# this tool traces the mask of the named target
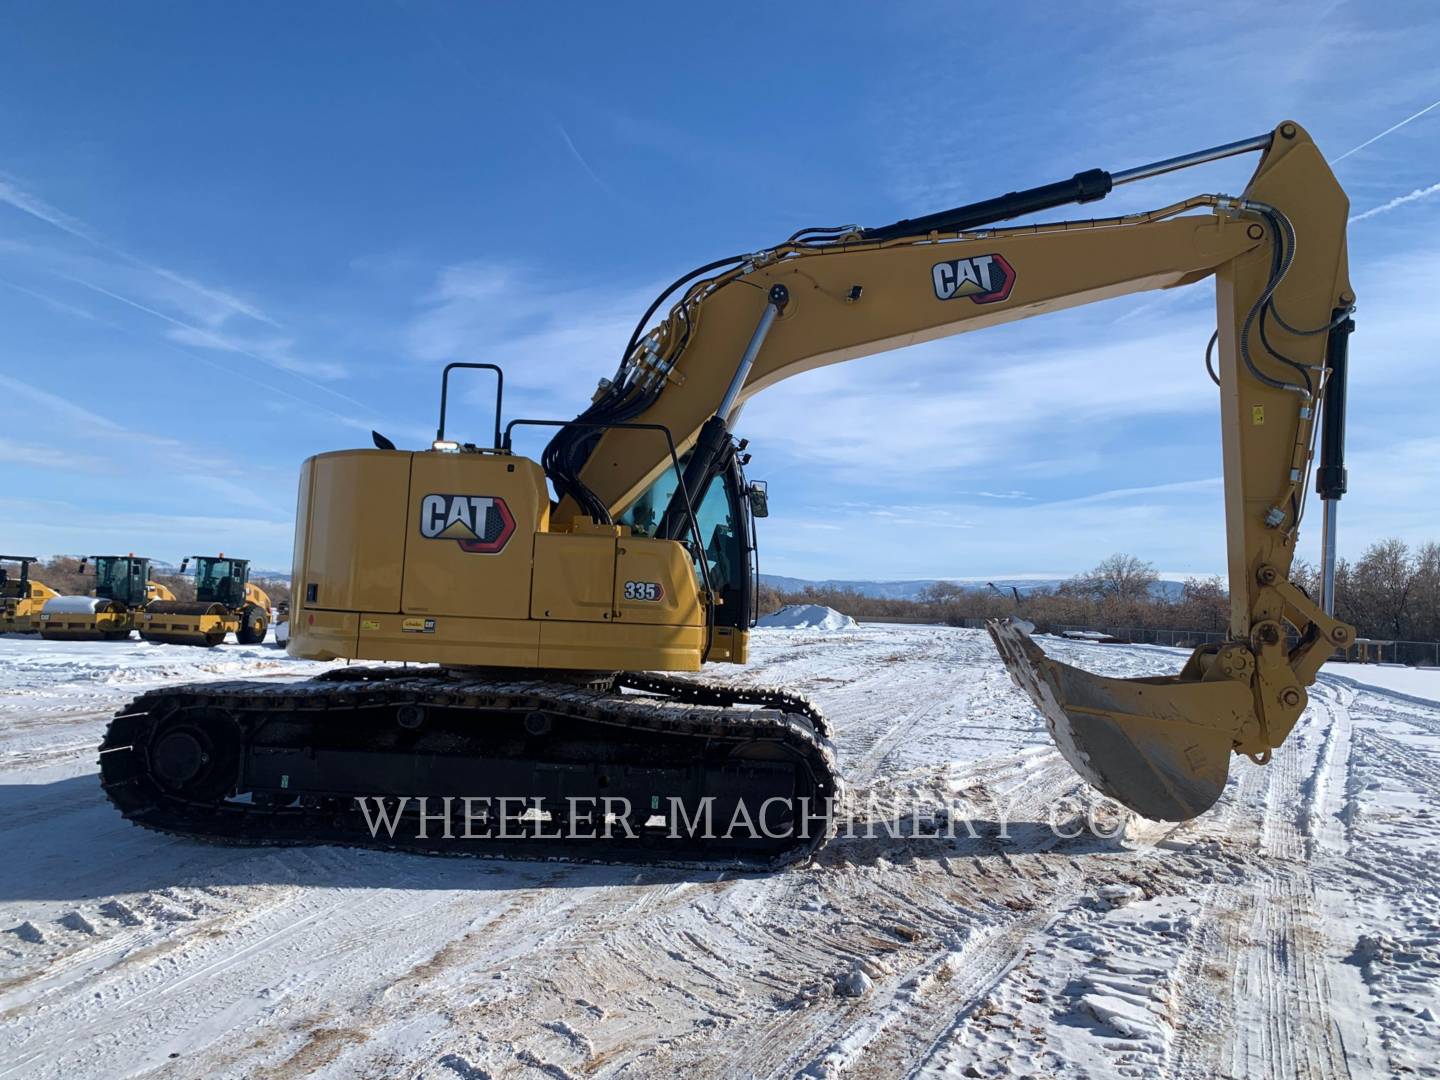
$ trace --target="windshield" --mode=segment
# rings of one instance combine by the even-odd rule
[[[229,606],[237,606],[239,598],[243,595],[246,561],[212,557],[197,557],[195,574],[196,578],[196,596],[198,600],[223,603]]]
[[[715,620],[722,625],[747,625],[752,592],[751,567],[752,544],[748,506],[744,497],[744,477],[738,462],[732,456],[729,465],[710,480],[695,510],[695,516],[704,550],[710,583],[723,602]],[[617,522],[629,526],[635,534],[652,537],[677,486],[677,477],[674,469],[666,469],[656,480],[626,511],[617,517]],[[681,539],[693,549],[692,535],[687,524]],[[698,584],[704,582],[697,561],[694,565]]]
[[[146,596],[146,584],[148,576],[148,560],[129,557],[99,556],[94,558],[95,576],[95,595],[100,598],[107,598],[132,606],[144,603]]]
[[[126,582],[126,560],[115,557],[96,557],[95,562],[95,575],[97,596],[101,589],[111,590],[117,585],[123,587]]]

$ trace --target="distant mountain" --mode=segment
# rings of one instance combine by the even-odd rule
[[[783,592],[799,592],[810,587],[856,592],[869,597],[889,599],[918,600],[925,589],[936,583],[936,579],[901,581],[873,581],[829,579],[821,580],[811,580],[761,573],[760,578],[761,583]]]
[[[969,579],[928,579],[893,581],[827,579],[812,580],[761,573],[760,582],[783,592],[800,592],[809,587],[857,592],[865,596],[883,599],[918,600],[928,587],[947,580],[963,588],[985,591],[989,588],[986,582]],[[1013,586],[1019,588],[1023,594],[1028,591],[1056,589],[1064,579],[1002,579],[993,579],[996,586],[1007,592]],[[1170,600],[1178,599],[1183,589],[1183,582],[1162,580],[1154,586],[1153,592],[1158,596]]]
[[[250,570],[251,578],[289,581],[291,574],[290,569],[280,570],[265,569],[251,565]],[[162,560],[152,559],[151,564],[152,573],[170,576],[180,576],[180,565]],[[186,574],[192,573],[191,568],[187,567]]]

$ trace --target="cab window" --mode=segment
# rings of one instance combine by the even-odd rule
[[[738,532],[732,512],[731,500],[722,476],[716,476],[710,483],[704,498],[696,509],[696,518],[704,548],[711,584],[723,596],[728,589],[737,588],[747,568],[737,538]]]

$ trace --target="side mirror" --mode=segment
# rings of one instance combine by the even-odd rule
[[[768,518],[768,487],[766,481],[755,481],[750,483],[748,493],[752,515],[756,518]]]
[[[186,572],[189,561],[189,557],[184,557],[180,565],[178,573],[182,575]]]
[[[88,558],[82,558],[77,568],[77,573],[83,576],[86,572]]]

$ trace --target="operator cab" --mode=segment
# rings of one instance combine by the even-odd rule
[[[692,502],[704,552],[709,580],[721,602],[714,611],[715,625],[743,629],[753,626],[756,603],[757,549],[754,523],[755,511],[764,501],[747,484],[742,465],[742,455],[732,448]],[[665,508],[669,506],[677,485],[677,472],[668,469],[615,521],[630,528],[635,535],[654,538]],[[705,580],[697,559],[695,567],[698,581]]]
[[[147,585],[150,574],[150,559],[125,556],[93,556],[95,579],[95,597],[102,599],[108,599],[128,607],[143,607],[148,600]]]
[[[17,564],[19,568],[18,576],[3,566],[0,566],[0,597],[16,599],[29,597],[29,586],[30,580],[29,576],[31,564],[38,561],[36,557],[26,556],[10,556],[0,555],[0,562],[8,562]]]
[[[248,560],[223,557],[223,553],[219,556],[194,556],[196,600],[203,603],[218,603],[231,610],[240,609],[246,601],[245,588],[248,578]]]

